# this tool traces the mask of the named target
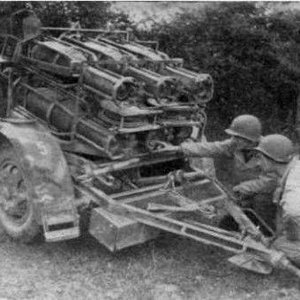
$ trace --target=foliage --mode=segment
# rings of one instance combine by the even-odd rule
[[[41,19],[44,25],[49,26],[69,26],[70,22],[74,22],[79,21],[82,27],[89,28],[97,28],[105,26],[108,22],[118,18],[125,17],[121,14],[114,13],[109,10],[111,4],[109,2],[89,1],[84,2],[82,1],[73,1],[67,2],[63,1],[61,2],[32,2],[35,10]]]
[[[186,67],[199,71],[204,71],[213,75],[215,82],[215,96],[210,106],[210,110],[215,112],[222,117],[222,121],[226,124],[235,116],[242,113],[252,113],[265,120],[267,131],[275,130],[269,125],[274,123],[274,118],[279,117],[286,122],[286,118],[294,119],[296,97],[298,93],[299,77],[300,72],[295,66],[299,60],[298,54],[300,49],[297,43],[299,39],[298,23],[299,15],[295,14],[269,13],[262,4],[258,6],[255,2],[239,2],[235,3],[219,3],[209,7],[203,12],[186,12],[179,15],[172,22],[154,26],[150,33],[139,33],[149,38],[158,39],[160,43],[160,48],[174,57],[184,57]],[[286,124],[281,124],[284,128]]]
[[[0,19],[7,18],[14,12],[21,9],[28,8],[32,8],[40,18],[44,26],[67,27],[73,22],[79,21],[82,27],[87,28],[97,28],[106,26],[108,23],[117,22],[121,22],[129,25],[130,23],[126,15],[110,11],[111,2],[89,1],[36,1],[28,2],[18,1],[20,2],[12,1],[13,2],[3,1],[0,8]]]

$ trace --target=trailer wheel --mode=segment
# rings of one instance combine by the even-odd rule
[[[22,169],[11,147],[5,147],[0,152],[0,223],[7,234],[15,240],[26,243],[32,242],[39,232],[39,226],[34,217],[34,213],[33,204],[30,195],[31,188],[30,183],[26,179]]]
[[[0,117],[5,117],[6,113],[7,103],[6,91],[3,83],[0,82]]]

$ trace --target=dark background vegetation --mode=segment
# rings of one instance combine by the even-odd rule
[[[299,29],[300,13],[296,10],[292,12],[273,12],[268,9],[268,3],[244,2],[217,2],[198,11],[184,11],[176,16],[170,23],[155,23],[150,31],[134,30],[140,38],[159,40],[161,49],[173,57],[182,57],[185,62],[185,66],[196,71],[210,73],[215,81],[215,95],[208,108],[210,128],[223,129],[228,125],[233,117],[243,113],[255,114],[262,119],[266,133],[278,131],[295,139],[294,128],[297,107],[296,102],[300,87],[299,48],[300,36]],[[94,2],[2,2],[0,9],[0,18],[3,19],[13,12],[21,8],[31,6],[40,17],[44,26],[68,26],[71,21],[79,21],[83,27],[103,27],[110,23],[120,24],[124,27],[128,26],[135,27],[130,22],[128,17],[122,13],[115,13],[110,10],[111,3]]]
[[[209,117],[218,121],[223,128],[229,123],[232,118],[242,113],[248,113],[255,114],[263,120],[266,133],[277,131],[293,136],[293,130],[296,114],[296,103],[300,81],[300,71],[297,67],[299,60],[299,48],[298,44],[300,40],[299,27],[300,14],[296,12],[292,13],[268,13],[267,6],[259,6],[254,2],[248,2],[232,3],[228,2],[209,7],[197,15],[193,12],[178,15],[171,24],[156,25],[150,35],[160,41],[161,49],[175,56],[184,57],[187,67],[199,71],[209,72],[215,80],[215,96],[209,107]]]

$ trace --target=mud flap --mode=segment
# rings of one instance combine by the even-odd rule
[[[241,253],[229,258],[228,261],[233,264],[241,268],[243,268],[250,271],[261,274],[268,275],[272,272],[273,268],[272,266],[261,258],[252,254],[248,253]]]
[[[79,217],[73,209],[61,211],[56,211],[51,209],[51,205],[45,204],[41,210],[41,217],[45,240],[48,242],[55,242],[79,237],[80,233],[79,224]]]

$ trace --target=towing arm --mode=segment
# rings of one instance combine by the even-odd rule
[[[300,270],[292,264],[283,252],[278,251],[271,246],[268,239],[252,222],[243,211],[235,202],[234,196],[217,180],[208,176],[204,173],[198,171],[194,172],[179,174],[187,179],[190,186],[187,190],[187,194],[184,194],[184,188],[183,184],[159,184],[155,186],[134,189],[130,191],[117,194],[108,195],[87,184],[86,181],[78,182],[77,187],[87,195],[94,198],[95,202],[100,208],[96,208],[94,214],[103,214],[104,209],[109,215],[106,217],[111,219],[113,214],[117,220],[122,220],[122,218],[133,220],[144,226],[142,231],[145,232],[148,228],[156,230],[165,231],[184,236],[205,244],[215,246],[236,254],[248,254],[255,259],[261,261],[271,269],[273,267],[285,269],[294,274],[300,278]],[[201,221],[193,219],[192,214],[199,213],[202,217],[206,218],[206,204],[212,204],[216,202],[223,203],[225,209],[235,220],[240,226],[241,232],[233,231],[228,231]],[[207,189],[207,184],[211,184],[219,191],[218,195],[214,194],[211,198],[199,199],[201,192]],[[135,244],[134,240],[143,240],[140,235],[134,236],[133,232],[129,230],[130,243]],[[92,233],[97,239],[101,234],[101,232],[94,233],[101,228],[93,225]],[[184,213],[184,218],[177,218],[180,213]],[[114,251],[115,247],[114,248],[111,243],[108,247]],[[116,238],[120,238],[122,234],[116,234]],[[110,166],[107,170],[117,169]],[[259,272],[258,268],[252,269],[253,271]],[[169,176],[169,181],[173,178],[175,176]],[[246,267],[239,263],[239,267]],[[116,226],[121,226],[118,221]]]

